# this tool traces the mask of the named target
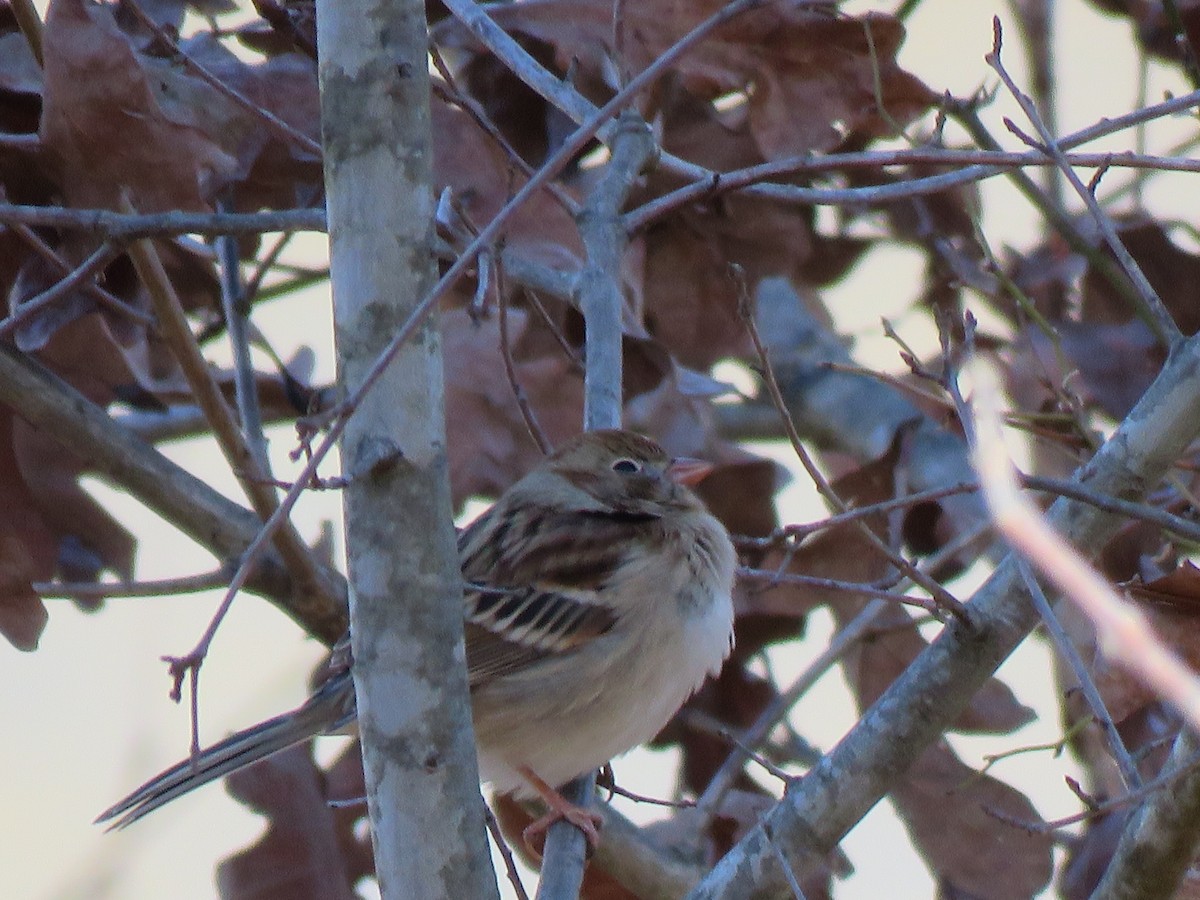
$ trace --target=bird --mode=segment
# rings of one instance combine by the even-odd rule
[[[550,812],[525,830],[527,844],[556,820],[565,818],[581,829],[594,849],[600,816],[563,798],[560,787],[655,736],[708,677],[717,675],[733,647],[733,586],[737,556],[728,533],[691,488],[714,469],[711,463],[686,457],[672,458],[659,444],[637,432],[616,429],[587,432],[569,440],[501,494],[493,505],[458,534],[458,549],[463,581],[464,641],[480,775],[497,793],[544,800]],[[162,772],[102,813],[96,821],[120,829],[189,791],[317,735],[343,732],[355,722],[355,703],[348,635],[334,647],[327,678],[300,707],[239,732]]]

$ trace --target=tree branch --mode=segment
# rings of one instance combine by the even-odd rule
[[[463,646],[462,589],[451,503],[445,433],[442,360],[437,325],[423,318],[432,307],[434,202],[425,10],[420,0],[321,0],[317,3],[320,88],[336,341],[341,381],[353,399],[343,408],[341,448],[344,470],[352,476],[344,495],[351,608],[353,672],[377,882],[383,898],[499,897],[488,848],[475,752]]]
[[[0,400],[25,420],[83,459],[91,469],[112,481],[223,561],[236,561],[261,530],[262,522],[253,512],[228,499],[113,421],[106,412],[26,355],[0,341]],[[308,632],[330,645],[346,630],[345,606],[297,589],[279,555],[271,551],[265,555],[249,583],[250,589],[267,597]],[[322,576],[342,594],[345,584],[338,572],[323,569]]]
[[[1191,769],[1172,784],[1157,791],[1139,808],[1127,825],[1107,870],[1092,896],[1093,900],[1145,900],[1173,896],[1193,860],[1200,842],[1200,769],[1196,765],[1200,742],[1194,733],[1186,729],[1179,734],[1163,771],[1164,775]]]
[[[1006,559],[969,602],[970,628],[953,621],[866,712],[847,736],[800,781],[790,784],[783,800],[719,863],[690,897],[694,898],[768,898],[786,890],[784,875],[769,844],[768,828],[794,867],[803,867],[804,851],[828,852],[887,792],[892,784],[949,725],[981,686],[1040,620],[1028,598],[1015,560]],[[1140,494],[1160,479],[1200,430],[1200,338],[1190,338],[1172,350],[1163,370],[1113,436],[1077,474],[1076,480],[1095,491],[1118,496]],[[1056,529],[1079,547],[1100,548],[1122,520],[1078,501],[1059,499],[1048,514]]]
[[[654,142],[647,126],[636,114],[627,112],[619,118],[619,126],[614,137],[610,162],[579,213],[578,225],[588,258],[578,282],[578,304],[584,315],[586,351],[584,428],[588,430],[620,427],[622,406],[622,351],[624,297],[621,285],[622,261],[628,240],[621,219],[621,209],[645,165],[654,154]],[[578,895],[585,865],[586,843],[583,833],[567,821],[555,822],[547,836],[542,876],[537,895],[538,900],[570,900]],[[595,796],[595,773],[577,779],[568,788],[570,801],[587,806]]]

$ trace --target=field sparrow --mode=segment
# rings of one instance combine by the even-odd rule
[[[460,533],[458,543],[464,581],[465,646],[481,777],[500,792],[544,799],[552,812],[532,828],[539,832],[556,818],[569,818],[595,843],[597,816],[569,803],[554,789],[654,736],[709,674],[716,674],[732,648],[734,551],[727,532],[689,488],[712,469],[706,462],[672,458],[653,441],[629,431],[590,432],[570,441],[507,490],[491,508]],[[232,736],[164,772],[103,813],[98,820],[121,828],[186,792],[315,735],[340,731],[352,723],[356,712],[346,639],[331,664],[335,672],[301,707]]]

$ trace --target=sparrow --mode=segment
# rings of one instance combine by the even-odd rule
[[[503,493],[496,503],[459,534],[466,657],[481,781],[523,799],[542,798],[551,812],[525,830],[527,842],[561,817],[581,828],[594,848],[600,816],[566,800],[556,789],[655,736],[707,677],[717,674],[733,646],[732,592],[736,557],[728,532],[690,488],[711,471],[711,463],[669,456],[656,442],[629,430],[587,432],[566,443]],[[347,635],[331,654],[330,676],[301,707],[235,734],[161,773],[101,814],[97,820],[121,829],[180,795],[317,735],[343,732],[354,723],[355,703]]]

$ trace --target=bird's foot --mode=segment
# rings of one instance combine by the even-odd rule
[[[530,851],[540,859],[543,854],[547,831],[555,823],[562,820],[568,821],[583,833],[588,845],[588,857],[593,854],[599,842],[599,829],[603,822],[602,815],[571,803],[560,796],[559,799],[567,805],[560,809],[555,808],[526,827],[522,833],[523,840]]]
[[[569,822],[582,832],[588,844],[588,857],[592,855],[599,843],[599,829],[603,823],[603,817],[597,812],[571,802],[527,767],[522,767],[518,770],[549,808],[549,812],[526,827],[522,833],[526,845],[540,860],[548,829],[555,823],[564,820]]]

